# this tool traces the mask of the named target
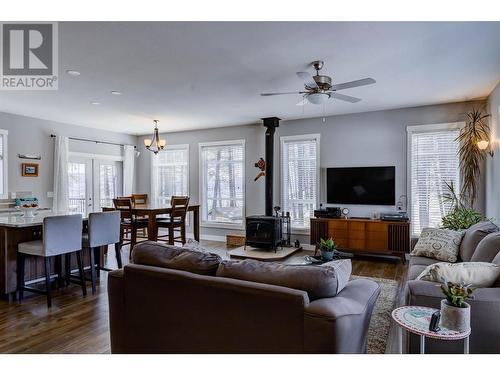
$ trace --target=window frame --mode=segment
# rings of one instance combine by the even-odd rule
[[[198,144],[199,164],[199,183],[200,213],[201,218],[200,223],[200,227],[245,230],[246,208],[246,139],[237,139],[235,140],[231,140],[207,142],[202,142]],[[242,224],[236,223],[235,224],[222,222],[208,222],[204,220],[204,214],[206,194],[206,187],[203,157],[203,148],[208,147],[223,146],[227,146],[230,145],[237,145],[243,147],[242,158],[242,181],[243,179],[242,187],[243,191],[242,193],[243,197],[242,208]]]
[[[313,134],[308,134],[285,136],[280,136],[280,158],[279,162],[280,170],[280,200],[283,211],[285,207],[284,201],[285,197],[284,190],[284,174],[285,172],[282,167],[283,165],[283,155],[285,143],[291,141],[301,141],[314,140],[316,143],[316,172],[317,176],[316,183],[316,209],[318,208],[320,203],[321,183],[321,167],[320,163],[321,157],[321,151],[320,147],[321,143],[321,134],[317,133],[311,133]],[[309,234],[310,230],[310,223],[305,227],[298,227],[291,225],[291,234]]]
[[[407,154],[406,152],[407,162],[406,187],[407,201],[407,214],[410,220],[410,237],[415,238],[421,234],[415,234],[413,229],[412,214],[413,201],[412,190],[412,135],[417,134],[440,132],[445,131],[460,130],[465,126],[465,122],[452,122],[450,123],[427,124],[421,125],[412,125],[406,127],[407,135]],[[459,184],[461,179],[460,170],[459,171]],[[457,160],[459,157],[457,154]]]
[[[8,199],[9,195],[8,186],[8,173],[9,175],[8,166],[8,130],[4,129],[0,129],[0,134],[2,137],[2,157],[1,159],[3,176],[1,181],[4,193],[0,194],[0,199]]]
[[[189,144],[167,144],[164,149],[164,151],[160,151],[159,154],[166,151],[171,150],[186,150],[187,154],[187,164],[186,162],[187,170],[187,195],[190,196],[190,146]],[[151,154],[151,194],[155,189],[157,192],[157,198],[161,198],[159,196],[158,186],[154,186],[158,181],[158,173],[157,168],[159,164],[155,162],[154,158],[159,156],[152,153]],[[153,194],[150,195],[153,197]]]

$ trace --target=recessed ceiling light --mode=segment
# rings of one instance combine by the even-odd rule
[[[74,76],[79,76],[82,74],[78,71],[74,70],[68,70],[65,72],[69,75]]]
[[[90,104],[93,105],[101,105],[101,103],[97,101],[91,101]]]
[[[122,92],[113,90],[112,92],[111,90],[111,94],[114,95],[122,95]]]

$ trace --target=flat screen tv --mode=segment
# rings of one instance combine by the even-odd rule
[[[380,167],[355,167],[333,168],[327,168],[327,202],[330,204],[348,204],[371,205],[395,205],[395,166],[382,166]]]

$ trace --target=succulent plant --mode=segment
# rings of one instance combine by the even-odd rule
[[[441,285],[441,289],[450,305],[453,306],[462,308],[466,307],[465,300],[470,299],[474,289],[470,287],[470,285],[461,284],[449,282],[446,281]]]
[[[320,249],[324,251],[334,252],[337,248],[337,245],[332,238],[327,238],[329,239],[320,239]]]

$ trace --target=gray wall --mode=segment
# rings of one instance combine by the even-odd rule
[[[500,220],[500,82],[491,94],[488,101],[488,111],[491,115],[490,123],[491,131],[491,139],[494,140],[494,148],[495,154],[493,158],[487,157],[486,166],[486,215],[489,217],[494,217]]]
[[[10,114],[0,112],[0,129],[8,130],[8,192],[25,191],[31,191],[39,198],[41,207],[52,207],[52,199],[47,197],[47,193],[53,191],[53,173],[54,139],[50,138],[50,134],[60,135],[129,144],[136,144],[137,140],[136,136],[127,135],[66,124]],[[120,155],[122,147],[116,146],[84,142],[70,141],[70,151],[114,155]],[[31,162],[40,163],[39,177],[21,177],[21,166],[22,162]],[[17,158],[19,154],[38,154],[43,158],[39,161],[33,161]]]
[[[406,194],[406,126],[414,125],[456,122],[464,119],[464,115],[472,106],[479,107],[486,105],[484,101],[474,102],[456,103],[334,116],[328,118],[325,124],[321,118],[286,121],[282,121],[275,137],[275,165],[279,167],[279,136],[321,133],[321,167],[344,166],[356,166],[395,165],[397,177],[396,188],[396,197]],[[169,133],[163,134],[169,144],[190,144],[190,193],[193,202],[199,200],[198,142],[240,139],[246,139],[246,214],[262,214],[264,210],[264,180],[252,181],[258,171],[253,164],[259,157],[264,156],[264,128],[259,124],[251,126],[230,127],[195,131]],[[138,161],[138,192],[150,192],[150,157],[141,142],[144,137],[140,137],[138,150],[142,151]],[[395,206],[350,206],[352,216],[369,216],[372,211],[395,211]],[[275,196],[275,204],[280,204],[279,169],[276,169],[274,182]],[[202,228],[202,235],[225,235],[229,231],[213,228]],[[484,185],[482,182],[477,204],[479,210],[484,211]],[[326,200],[322,191],[322,201]]]

